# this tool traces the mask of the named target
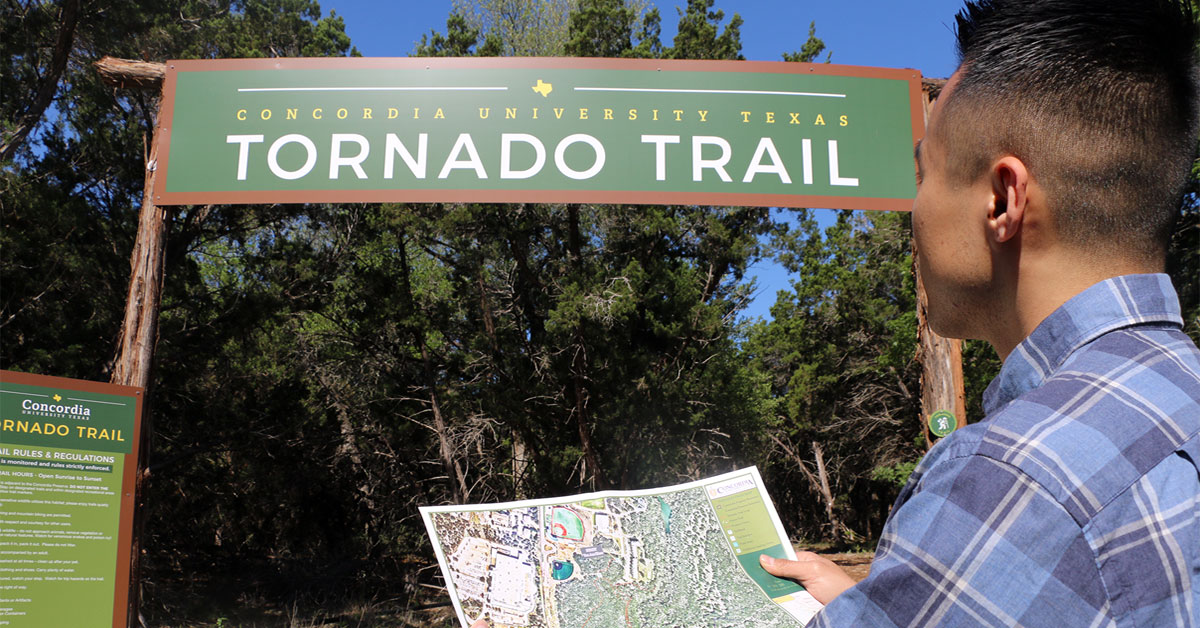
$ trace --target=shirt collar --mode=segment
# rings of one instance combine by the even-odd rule
[[[1013,351],[1005,361],[998,376],[990,383],[983,396],[983,406],[987,417],[992,415],[1013,399],[1040,385],[1056,371],[1074,351],[1107,332],[1132,325],[1148,323],[1171,323],[1182,328],[1183,323],[1178,298],[1168,276],[1164,274],[1145,274],[1113,277],[1095,284],[1066,302],[1043,321]]]

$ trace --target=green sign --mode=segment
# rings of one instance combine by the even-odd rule
[[[158,204],[293,202],[562,202],[679,203],[907,210],[915,193],[912,151],[923,130],[919,75],[916,71],[775,62],[709,62],[595,59],[337,59],[169,61],[154,193]]]
[[[928,422],[931,433],[935,436],[940,438],[945,436],[957,429],[957,420],[955,415],[951,412],[944,410],[939,410],[930,415]]]
[[[140,389],[0,370],[0,626],[56,626],[122,628],[126,625],[133,507],[133,487],[136,465]]]

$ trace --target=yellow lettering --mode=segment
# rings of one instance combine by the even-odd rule
[[[372,108],[363,107],[363,119],[372,119]]]
[[[700,118],[701,122],[706,122],[706,118],[708,113],[708,110],[702,110],[698,111]]]
[[[312,113],[312,117],[317,120],[322,119],[323,115],[323,108],[315,108]]]
[[[97,428],[89,427],[88,426],[86,438],[91,439],[95,439],[98,431]]]
[[[298,108],[288,108],[286,111],[286,120],[292,120],[297,119],[298,112]]]
[[[814,125],[825,125],[825,122],[822,115],[818,114],[814,123]]]
[[[743,118],[743,122],[746,123],[749,121],[749,117],[752,113],[748,111],[741,111],[740,114],[741,114]]]
[[[798,117],[799,113],[793,112],[789,113],[790,119],[788,124],[800,124],[800,121]]]
[[[766,123],[770,123],[773,124],[775,121],[775,113],[773,112],[766,112]]]
[[[480,119],[487,119],[490,115],[490,107],[479,107],[479,115]]]
[[[505,119],[515,119],[517,116],[517,108],[513,107],[512,108],[506,107],[505,110]]]
[[[659,120],[658,119],[658,109],[653,109],[652,111],[653,115],[652,119],[655,121]]]
[[[388,108],[388,119],[393,119],[397,118],[399,113],[397,108]]]
[[[538,109],[539,108],[535,107],[532,110],[532,119],[538,119]]]
[[[846,115],[841,115],[839,119],[839,126],[844,127],[848,126],[848,116]]]
[[[247,119],[246,116],[247,110],[245,109],[239,109],[236,114],[236,118],[239,120],[243,120],[243,121]]]
[[[561,119],[562,116],[565,109],[556,107],[557,108],[553,108],[554,113],[556,117],[556,119]]]
[[[336,113],[338,119],[345,119],[348,115],[348,110],[345,108],[339,108]]]
[[[610,108],[606,108],[603,110],[604,114],[604,120],[613,120],[613,110]]]
[[[271,119],[272,115],[272,111],[269,109],[263,109],[260,113],[260,118],[265,121]]]
[[[629,109],[628,115],[628,119],[632,121],[632,120],[636,120],[638,116],[638,112],[636,108],[631,108],[633,109]]]
[[[1,429],[4,431],[10,431],[13,429],[14,421],[10,419],[4,419],[3,424]]]
[[[419,119],[419,107],[414,107],[413,115],[413,119]]]
[[[683,112],[683,110],[672,110],[675,115],[675,121],[681,121],[681,116]]]
[[[579,111],[579,118],[580,120],[584,120],[588,119],[588,108],[580,108]]]
[[[445,119],[445,115],[442,108],[439,107],[435,112],[434,119]]]

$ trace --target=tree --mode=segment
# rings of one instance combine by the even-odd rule
[[[689,0],[685,10],[681,10],[677,34],[674,40],[674,46],[664,52],[664,58],[685,59],[742,60],[740,36],[740,28],[743,22],[742,18],[736,12],[726,26],[723,32],[718,32],[725,13],[721,10],[711,10],[716,0]]]
[[[772,438],[777,450],[768,472],[781,511],[797,530],[842,541],[865,541],[878,532],[898,485],[872,479],[891,477],[899,467],[910,466],[924,451],[915,444],[920,437],[917,391],[918,366],[915,362],[915,288],[912,277],[908,216],[889,213],[854,214],[846,211],[822,234],[809,211],[800,211],[799,229],[784,231],[776,237],[777,258],[795,277],[790,291],[780,292],[769,323],[758,323],[751,332],[746,348],[756,367],[768,378],[778,405]],[[803,505],[815,498],[824,504],[824,514]]]
[[[568,20],[579,0],[455,0],[454,13],[463,16],[470,28],[476,29],[487,37],[493,37],[502,44],[502,56],[554,56],[563,54],[567,39]]]

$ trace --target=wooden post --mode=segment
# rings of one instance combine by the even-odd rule
[[[956,429],[966,425],[965,396],[962,369],[961,340],[941,337],[928,328],[927,317],[928,301],[917,261],[920,252],[913,240],[913,259],[917,296],[918,340],[917,359],[922,365],[921,388],[921,420],[927,446],[931,446],[934,438],[930,428],[930,420],[936,413],[947,412],[953,415],[955,423],[950,429]],[[923,98],[925,119],[927,124],[932,104],[946,81],[926,79],[923,83]]]
[[[153,425],[150,407],[151,368],[153,363],[164,275],[166,240],[169,210],[156,205],[153,196],[160,136],[158,129],[158,111],[153,118],[155,127],[145,163],[144,189],[137,236],[131,259],[131,273],[124,319],[110,383],[140,387],[145,390],[135,484],[133,530],[131,541],[128,627],[140,626],[140,571],[141,539],[144,526],[143,485],[147,475],[147,465]],[[162,80],[165,75],[165,65],[104,57],[94,65],[105,82],[116,87],[158,90],[161,103]]]

